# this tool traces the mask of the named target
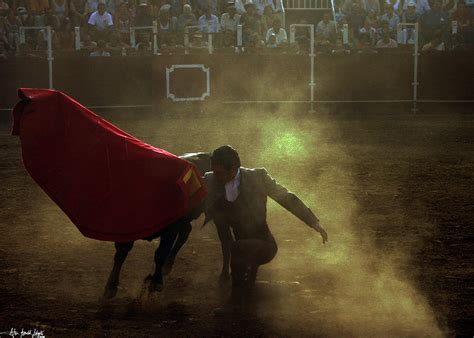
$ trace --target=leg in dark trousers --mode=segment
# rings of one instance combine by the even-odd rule
[[[130,242],[122,242],[124,243],[115,242],[115,246],[116,252],[114,258],[114,263],[113,268],[109,276],[108,281],[105,288],[104,294],[104,298],[112,298],[116,295],[119,282],[119,278],[121,269],[123,264],[124,263],[129,252],[133,247],[134,241]]]
[[[191,223],[188,222],[181,225],[178,234],[177,238],[162,269],[163,274],[166,275],[170,273],[174,264],[175,259],[179,251],[187,240],[192,229]]]
[[[244,239],[232,242],[231,251],[231,266],[233,286],[238,287],[247,284],[253,284],[256,278],[258,266],[268,263],[274,258],[277,252],[277,245],[273,242],[256,239]]]

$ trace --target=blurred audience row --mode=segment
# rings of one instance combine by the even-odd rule
[[[47,30],[43,28],[50,25],[52,36],[52,47],[55,52],[78,50],[83,54],[92,56],[131,55],[181,53],[192,51],[209,49],[208,35],[212,35],[212,46],[239,52],[266,48],[286,52],[308,52],[310,34],[306,28],[297,28],[294,33],[296,38],[294,44],[289,44],[289,33],[282,25],[282,8],[280,0],[236,0],[230,3],[219,0],[11,0],[0,0],[0,57],[20,55],[31,55],[47,49]],[[335,12],[326,12],[320,22],[300,22],[315,24],[316,50],[323,52],[354,49],[370,51],[379,48],[397,48],[399,44],[413,44],[415,35],[413,26],[398,25],[418,23],[420,48],[426,50],[467,49],[473,44],[473,7],[468,0],[372,0],[343,0],[336,3]],[[27,29],[21,35],[21,26],[38,29]],[[238,25],[242,25],[242,35],[237,34]]]

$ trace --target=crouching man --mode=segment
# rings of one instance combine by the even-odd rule
[[[250,169],[242,167],[238,152],[231,147],[227,145],[217,149],[212,153],[211,160],[212,172],[205,173],[205,181],[209,191],[206,203],[206,222],[213,219],[216,226],[221,243],[223,258],[222,279],[229,277],[229,262],[230,264],[233,287],[247,286],[253,284],[256,278],[258,267],[271,261],[277,253],[277,244],[267,224],[267,197],[270,197],[320,234],[324,243],[328,240],[328,236],[318,219],[304,203],[294,194],[275,181],[264,168]]]

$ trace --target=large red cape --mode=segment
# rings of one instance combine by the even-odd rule
[[[12,135],[20,135],[24,165],[33,179],[67,215],[84,236],[100,240],[123,242],[136,240],[153,235],[189,213],[202,203],[207,193],[206,189],[199,174],[194,165],[164,150],[153,147],[124,132],[61,92],[53,90],[23,88],[17,91],[21,101],[13,108],[13,122]]]

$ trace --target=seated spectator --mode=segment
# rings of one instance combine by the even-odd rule
[[[426,44],[422,47],[422,51],[444,51],[445,49],[445,45],[443,41],[442,40],[442,33],[439,31],[434,34],[432,41]]]
[[[256,11],[259,16],[262,16],[264,13],[265,7],[269,6],[272,8],[272,12],[275,8],[275,6],[273,0],[257,0],[255,1],[256,7]]]
[[[352,9],[351,11],[347,16],[348,23],[352,30],[356,38],[358,35],[359,31],[363,26],[365,21],[366,15],[362,8],[357,1],[352,4]]]
[[[377,30],[378,29],[380,28],[380,22],[377,16],[374,11],[369,11],[367,15],[366,20],[368,22],[369,26]],[[365,26],[365,22],[364,20],[364,24]]]
[[[90,53],[90,56],[93,57],[109,57],[112,55],[107,51],[105,50],[106,46],[106,44],[104,40],[99,40],[97,44],[97,50],[94,51]],[[104,9],[105,11],[105,8]]]
[[[256,51],[260,50],[260,49],[265,47],[265,43],[261,38],[259,33],[253,32],[249,37],[249,38],[245,47],[249,47],[250,48],[246,50],[251,50]]]
[[[224,33],[222,45],[223,48],[235,48],[237,45],[236,37],[236,33],[233,31],[228,29],[224,31]]]
[[[136,15],[133,26],[138,27],[143,27],[152,26],[153,24],[153,17],[151,13],[151,8],[147,2],[146,1],[142,1],[138,6],[137,8]]]
[[[397,27],[400,22],[400,18],[399,17],[394,11],[393,7],[387,4],[386,8],[386,12],[385,14],[381,16],[380,21],[388,23],[388,27],[390,34],[392,37],[396,36]]]
[[[145,32],[139,35],[139,41],[135,46],[135,48],[137,51],[141,49],[145,49],[150,52],[153,51],[153,43],[151,38],[151,34],[149,32]]]
[[[261,23],[262,31],[265,32],[266,32],[271,28],[273,21],[276,17],[274,14],[272,7],[269,5],[267,5],[264,10],[264,12],[261,18]]]
[[[4,47],[6,50],[10,50],[12,49],[9,44],[7,36],[7,34],[5,26],[5,22],[6,18],[0,16],[0,42],[3,43]]]
[[[183,7],[183,13],[179,16],[178,21],[178,31],[183,32],[186,26],[197,26],[197,21],[196,17],[192,12],[192,8],[189,4],[185,4]]]
[[[173,16],[171,16],[170,9],[171,9],[170,5],[166,4],[160,8],[159,15],[157,20],[158,30],[158,35],[163,34],[172,33],[174,34],[177,30],[177,18]]]
[[[79,27],[83,26],[87,19],[88,19],[86,11],[86,1],[84,0],[69,0],[69,17],[71,21],[73,27]]]
[[[397,48],[398,46],[397,42],[394,39],[390,38],[390,36],[388,32],[385,32],[382,39],[379,40],[376,45],[375,48]]]
[[[206,10],[209,9],[210,14],[215,15],[215,16],[220,15],[218,5],[218,0],[195,0],[194,6],[196,7],[195,9],[200,13],[205,13]]]
[[[6,16],[10,7],[4,0],[0,0],[0,16]]]
[[[372,12],[377,16],[381,14],[380,3],[380,1],[378,0],[364,0],[362,3],[362,7],[366,13]]]
[[[462,30],[470,25],[472,20],[472,15],[471,12],[473,11],[466,7],[465,2],[464,0],[460,0],[457,4],[457,8],[454,11],[451,16],[451,21],[457,21],[459,30]]]
[[[15,15],[15,11],[12,9],[10,9],[7,16],[4,21],[4,25],[5,33],[8,43],[9,46],[14,49],[18,49],[19,45],[19,32],[20,28],[22,25],[21,20]]]
[[[432,9],[424,13],[420,18],[420,25],[421,23],[420,31],[422,38],[424,42],[428,41],[432,41],[434,37],[434,32],[441,31],[442,34],[446,34],[449,23],[448,13],[442,10],[441,4],[441,0],[435,0],[434,4]]]
[[[27,6],[26,6],[30,12],[32,16],[38,15],[42,15],[46,9],[50,7],[49,1],[47,0],[28,0],[27,2]]]
[[[198,20],[200,32],[205,33],[217,33],[218,31],[219,20],[217,16],[211,13],[211,9],[208,7],[204,9],[204,13]]]
[[[233,3],[229,3],[227,7],[227,12],[221,15],[221,27],[222,31],[230,30],[235,33],[240,20],[240,16],[241,15],[237,14],[235,6]]]
[[[133,20],[132,19],[130,11],[127,3],[122,3],[117,14],[115,18],[115,31],[118,36],[120,41],[128,45],[130,44],[130,28]]]
[[[408,4],[411,2],[415,2],[416,9],[416,13],[420,16],[431,9],[430,7],[429,0],[405,0],[404,3],[403,8],[403,12],[404,12],[408,10]]]
[[[64,17],[58,21],[60,22],[59,28],[56,32],[57,38],[58,48],[62,50],[72,50],[74,46],[74,33],[72,29],[71,22],[68,17]]]
[[[98,5],[97,10],[90,17],[88,21],[89,28],[89,32],[95,40],[107,40],[113,28],[113,22],[111,14],[106,11],[106,5],[101,1]]]
[[[93,41],[90,35],[86,33],[85,33],[81,35],[82,40],[80,44],[80,49],[88,50],[92,51],[96,49],[97,45],[97,43]]]
[[[0,40],[0,60],[6,60],[7,58],[7,50],[6,50],[4,41]]]
[[[367,42],[368,40],[371,46],[375,45],[375,41],[377,36],[377,30],[373,27],[370,26],[370,22],[367,18],[364,24],[364,27],[361,28],[359,32],[359,40],[364,40],[358,42],[365,47],[366,47]]]
[[[118,33],[112,33],[110,36],[110,42],[106,43],[106,50],[112,55],[119,55],[121,54],[123,49],[131,47],[127,44],[122,42]]]
[[[317,24],[316,29],[316,40],[317,44],[322,45],[328,45],[336,42],[336,26],[334,21],[330,20],[330,13],[325,13],[322,20]]]
[[[190,43],[190,48],[197,49],[199,49],[208,48],[208,44],[207,41],[205,41],[204,42],[202,33],[195,33],[191,42]]]
[[[274,19],[272,27],[267,31],[265,40],[268,45],[270,39],[274,34],[276,41],[275,39],[276,46],[280,46],[287,43],[287,34],[284,28],[281,27],[281,23],[280,19]]]
[[[49,9],[46,9],[42,18],[43,23],[42,26],[51,26],[51,28],[53,31],[54,32],[60,29],[60,21],[58,17],[54,14],[51,8],[47,8]]]
[[[100,0],[85,0],[85,8],[86,18],[88,19],[92,13],[96,12],[98,8],[98,3],[99,5]]]
[[[52,14],[56,16],[60,20],[63,18],[68,17],[69,13],[69,9],[68,4],[65,0],[51,0],[51,6]]]
[[[248,3],[245,5],[246,13],[242,14],[240,20],[241,25],[242,23],[243,33],[243,44],[245,45],[250,42],[252,35],[257,34],[262,37],[261,25],[260,18],[256,12],[256,6],[252,3]]]
[[[416,5],[415,1],[412,0],[408,2],[407,6],[407,10],[403,12],[401,22],[404,23],[418,23],[419,21],[420,15],[416,10]]]

